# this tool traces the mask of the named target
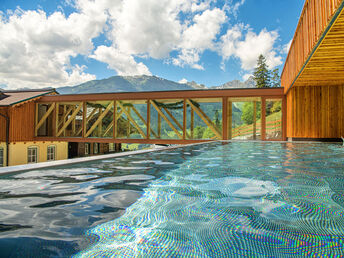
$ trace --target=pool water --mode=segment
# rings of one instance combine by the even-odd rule
[[[0,176],[0,254],[7,257],[56,257],[73,255],[79,257],[245,257],[340,257],[344,256],[344,148],[338,144],[296,143],[231,142],[206,144],[165,151],[50,169]]]

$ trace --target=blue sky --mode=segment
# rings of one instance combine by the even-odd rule
[[[220,85],[233,79],[246,80],[252,72],[259,54],[264,54],[270,67],[282,69],[290,42],[293,36],[304,1],[296,0],[223,0],[219,1],[207,0],[67,0],[60,1],[52,0],[1,0],[0,7],[0,88],[12,89],[26,87],[36,88],[75,85],[93,79],[101,79],[116,75],[132,75],[149,74],[176,81],[192,81],[209,86]]]

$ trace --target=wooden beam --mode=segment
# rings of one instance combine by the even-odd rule
[[[87,117],[85,121],[86,121],[85,126],[85,135],[87,130],[87,128],[86,130],[88,122],[91,120],[97,111],[97,110],[95,107],[91,112],[89,116]],[[87,106],[86,102],[84,102],[85,104],[85,111],[84,113],[83,111],[83,116],[85,112],[85,116],[88,114],[86,114]],[[81,127],[77,133],[77,135],[79,135],[83,129]]]
[[[183,131],[183,127],[173,115],[168,109],[164,107],[163,109],[165,110],[165,111],[173,121],[177,125],[179,129]],[[186,131],[186,137],[190,138],[190,136]],[[184,111],[183,112],[183,122],[184,120]],[[184,106],[183,109],[184,110]]]
[[[76,136],[75,132],[76,134],[76,119],[74,119],[72,123],[72,135],[75,136]],[[75,107],[72,109],[75,110]]]
[[[99,138],[101,136],[102,132],[102,123],[99,123],[98,126],[98,132]],[[102,112],[102,108],[99,108],[99,114],[103,113]]]
[[[191,111],[191,119],[190,117],[191,121],[190,129],[191,131],[191,139],[194,139],[194,113],[193,109],[189,110]]]
[[[53,111],[55,107],[55,103],[54,104],[53,102],[47,111],[41,119],[36,125],[35,130],[35,135],[37,136],[38,131],[39,129],[43,124],[49,116]],[[38,116],[37,112],[38,112],[37,110],[36,115],[37,116]],[[37,122],[37,117],[36,120]]]
[[[132,109],[135,113],[140,119],[144,124],[147,128],[147,124],[145,120],[142,116],[134,106],[132,106]],[[160,138],[158,136],[152,128],[151,131],[154,135],[156,138]]]
[[[35,125],[39,124],[38,123],[38,119],[39,111],[38,113],[39,109],[38,111],[39,104],[37,102],[35,105]],[[38,132],[37,125],[35,131],[35,136],[37,136],[37,130]],[[6,155],[8,155],[7,152]]]
[[[232,123],[232,103],[230,100],[228,103],[228,111],[227,115],[228,125],[228,139],[232,139],[232,130],[233,132]]]
[[[82,137],[84,138],[86,133],[87,117],[86,119],[87,111],[87,102],[83,101],[82,103],[83,107],[83,111],[82,126],[81,130],[82,130]],[[81,131],[80,130],[79,130],[77,134],[78,135],[79,135]]]
[[[183,137],[179,132],[173,125],[171,122],[162,111],[154,102],[155,101],[150,101],[153,106],[161,116],[167,123],[170,127],[176,134],[180,139],[183,139]]]
[[[183,102],[183,129],[182,127],[183,133],[183,140],[187,139],[186,138],[186,132],[187,118],[186,114],[187,110],[186,99],[184,99]],[[189,136],[188,138],[190,138]]]
[[[147,103],[146,101],[147,105],[147,137],[145,138],[150,139],[151,123],[150,125],[151,119],[151,114],[150,99],[147,99]]]
[[[113,128],[114,124],[116,124],[118,119],[122,116],[123,112],[122,110],[116,114],[116,112],[113,113],[113,120],[108,126],[104,132],[103,136],[104,136]],[[115,108],[114,110],[116,110]]]
[[[127,118],[127,138],[130,138],[130,120],[131,119]],[[131,111],[130,107],[127,107],[127,112],[128,116],[131,116],[130,111]]]
[[[54,136],[57,137],[58,129],[59,131],[59,125],[58,127],[59,123],[59,103],[56,103],[55,114],[55,127]]]
[[[59,123],[59,127],[64,124],[68,116],[75,106],[71,106],[66,112],[66,105],[64,105],[64,113],[62,121]]]
[[[129,119],[130,121],[135,127],[143,137],[144,138],[146,138],[146,136],[142,129],[139,127],[135,121],[128,112],[123,105],[119,102],[118,103],[118,104],[120,107],[124,112],[127,117],[128,121]]]
[[[282,101],[281,99],[282,103],[282,140],[285,141],[287,140],[287,100],[286,96],[283,96]]]
[[[197,107],[188,99],[187,100],[187,101],[191,107],[198,115],[204,122],[213,132],[217,137],[218,139],[222,139],[222,137],[221,133],[217,130],[212,122],[209,118],[201,109]]]
[[[113,101],[111,101],[108,105],[106,109],[100,114],[98,118],[95,122],[87,132],[85,135],[85,137],[88,137],[95,129],[98,125],[98,124],[102,122],[103,119],[107,114],[113,106]]]
[[[82,103],[79,103],[79,105],[77,109],[73,112],[71,116],[66,122],[58,132],[56,136],[59,137],[61,134],[73,120],[81,109],[82,107]]]
[[[256,120],[257,112],[257,103],[255,100],[253,103],[253,139],[256,140],[257,124],[256,125],[257,120],[256,122],[257,118]]]
[[[266,98],[264,97],[262,97],[261,108],[261,140],[266,140]]]
[[[114,105],[113,120],[113,128],[114,126],[113,134],[113,138],[116,139],[117,137],[117,130],[118,126],[117,125],[117,121],[119,118],[119,117],[117,118],[117,101],[114,101]]]
[[[158,129],[158,137],[156,138],[161,138],[161,116],[158,112],[158,126],[157,124],[158,128],[157,131]]]
[[[273,96],[278,96],[280,97],[284,95],[284,88],[267,88],[261,89],[253,88],[251,89],[232,89],[210,90],[185,90],[187,91],[180,90],[174,91],[152,92],[145,92],[123,93],[110,93],[88,94],[59,95],[51,96],[43,96],[41,99],[37,100],[37,103],[41,103],[61,101],[67,102],[94,101],[130,100],[144,101],[148,99],[180,99],[187,98],[192,99],[201,98],[203,99],[229,97],[250,97]]]
[[[227,116],[228,110],[228,97],[223,97],[222,102],[222,132],[223,140],[228,140],[228,114]]]

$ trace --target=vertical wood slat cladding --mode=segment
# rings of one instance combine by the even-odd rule
[[[6,140],[6,119],[4,117],[0,116],[0,142],[5,142]],[[0,113],[7,116],[8,115],[7,112],[7,107],[0,107]]]
[[[282,74],[281,78],[282,84],[287,90],[291,85],[314,48],[325,30],[333,16],[342,2],[344,0],[307,0],[305,4],[296,30]]]
[[[34,102],[30,102],[19,106],[9,108],[10,124],[10,142],[23,141],[34,141],[34,132],[35,104]]]
[[[315,86],[295,87],[291,89],[287,96],[287,103],[288,107],[287,112],[287,122],[288,126],[287,131],[287,137],[304,138],[339,138],[344,135],[344,85],[339,86]]]

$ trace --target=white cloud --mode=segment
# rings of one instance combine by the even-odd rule
[[[137,58],[147,58],[162,59],[174,65],[183,67],[187,66],[195,69],[204,70],[204,64],[201,59],[205,50],[217,51],[224,61],[232,57],[240,59],[242,69],[249,71],[254,67],[259,54],[266,55],[268,66],[273,67],[281,63],[281,59],[275,47],[278,36],[278,32],[263,30],[258,34],[250,30],[248,25],[238,24],[230,27],[225,35],[221,35],[221,30],[231,17],[237,13],[240,6],[244,4],[245,0],[232,1],[226,0],[221,4],[214,0],[64,0],[63,4],[76,9],[67,17],[61,8],[50,15],[41,10],[37,11],[24,11],[19,8],[13,12],[7,11],[6,15],[0,12],[0,84],[7,84],[10,88],[72,85],[96,78],[91,74],[85,72],[87,67],[72,64],[71,58],[78,57],[91,58],[105,63],[120,75],[152,74],[143,62],[136,62]],[[101,35],[105,37],[105,42],[94,46],[95,40]]]
[[[112,47],[99,46],[94,53],[90,57],[102,62],[107,63],[109,68],[115,70],[120,75],[151,75],[148,68],[141,62],[137,63],[133,57],[124,53],[119,51],[119,50]]]
[[[254,33],[251,29],[242,25],[237,25],[232,28],[228,29],[227,33],[221,37],[220,52],[224,60],[228,60],[231,57],[235,57],[240,59],[241,63],[241,68],[247,71],[252,70],[255,66],[258,58],[261,53],[266,57],[267,64],[271,69],[277,66],[282,64],[282,57],[278,55],[274,47],[279,36],[276,31],[268,31],[264,29],[258,34]],[[245,31],[247,33],[244,35]]]
[[[0,83],[6,84],[11,88],[30,87],[34,88],[48,86],[55,86],[70,85],[83,82],[92,79],[96,79],[94,75],[88,74],[83,72],[86,67],[80,67],[76,65],[71,65],[70,58],[79,55],[86,55],[92,51],[93,47],[92,39],[98,36],[101,32],[106,21],[106,16],[94,18],[84,13],[73,13],[67,18],[60,12],[56,12],[49,16],[42,10],[36,11],[23,11],[19,9],[7,19],[3,18],[0,21],[0,36],[1,40],[0,49]]]

